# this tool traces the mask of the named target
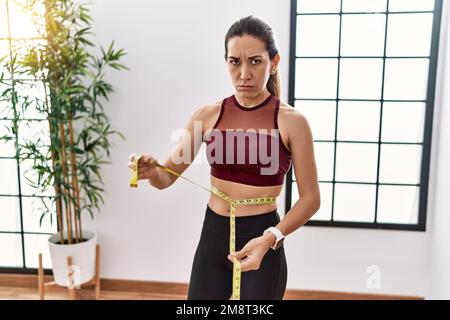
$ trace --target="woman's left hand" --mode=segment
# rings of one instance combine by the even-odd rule
[[[241,263],[241,272],[244,272],[252,270],[258,270],[264,256],[269,249],[271,245],[275,242],[275,236],[270,233],[268,233],[259,237],[251,239],[241,250],[234,253],[229,253],[228,258],[232,263],[235,256]]]

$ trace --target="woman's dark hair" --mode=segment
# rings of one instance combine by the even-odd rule
[[[251,15],[234,22],[227,32],[225,39],[225,60],[227,59],[228,53],[228,43],[230,39],[235,36],[242,36],[246,34],[256,37],[265,42],[267,50],[269,54],[270,60],[273,60],[276,54],[278,53],[272,28],[264,21],[260,18]],[[281,88],[278,67],[276,73],[270,76],[267,83],[267,88],[270,93],[279,98],[281,93]]]

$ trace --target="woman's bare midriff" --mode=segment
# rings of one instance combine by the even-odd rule
[[[215,187],[233,199],[243,199],[265,197],[276,197],[280,194],[283,185],[269,186],[256,186],[243,184],[224,180],[215,177],[211,175],[210,178],[211,186]],[[277,209],[277,203],[272,204],[242,205],[236,205],[236,217],[243,216],[257,215],[270,212]],[[230,212],[230,204],[218,196],[211,193],[208,203],[209,207],[218,214],[225,216],[229,216]]]

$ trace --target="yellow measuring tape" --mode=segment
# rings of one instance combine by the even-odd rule
[[[276,203],[276,197],[270,197],[252,198],[236,200],[231,198],[214,187],[208,189],[197,183],[160,164],[156,162],[155,165],[166,171],[197,185],[205,190],[214,194],[226,201],[230,203],[230,240],[229,247],[230,253],[235,253],[235,241],[236,237],[235,226],[235,209],[236,205],[245,205],[268,204]],[[233,262],[232,292],[231,300],[240,300],[241,269],[241,263],[235,256]],[[138,180],[138,161],[143,156],[139,154],[134,157],[132,164],[132,174],[130,184],[130,186],[136,188]]]

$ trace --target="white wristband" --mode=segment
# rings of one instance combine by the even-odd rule
[[[278,244],[284,237],[280,230],[275,227],[270,227],[265,230],[264,230],[263,234],[265,234],[269,232],[273,233],[275,235],[276,239],[275,243],[271,248],[275,250],[278,248]]]

